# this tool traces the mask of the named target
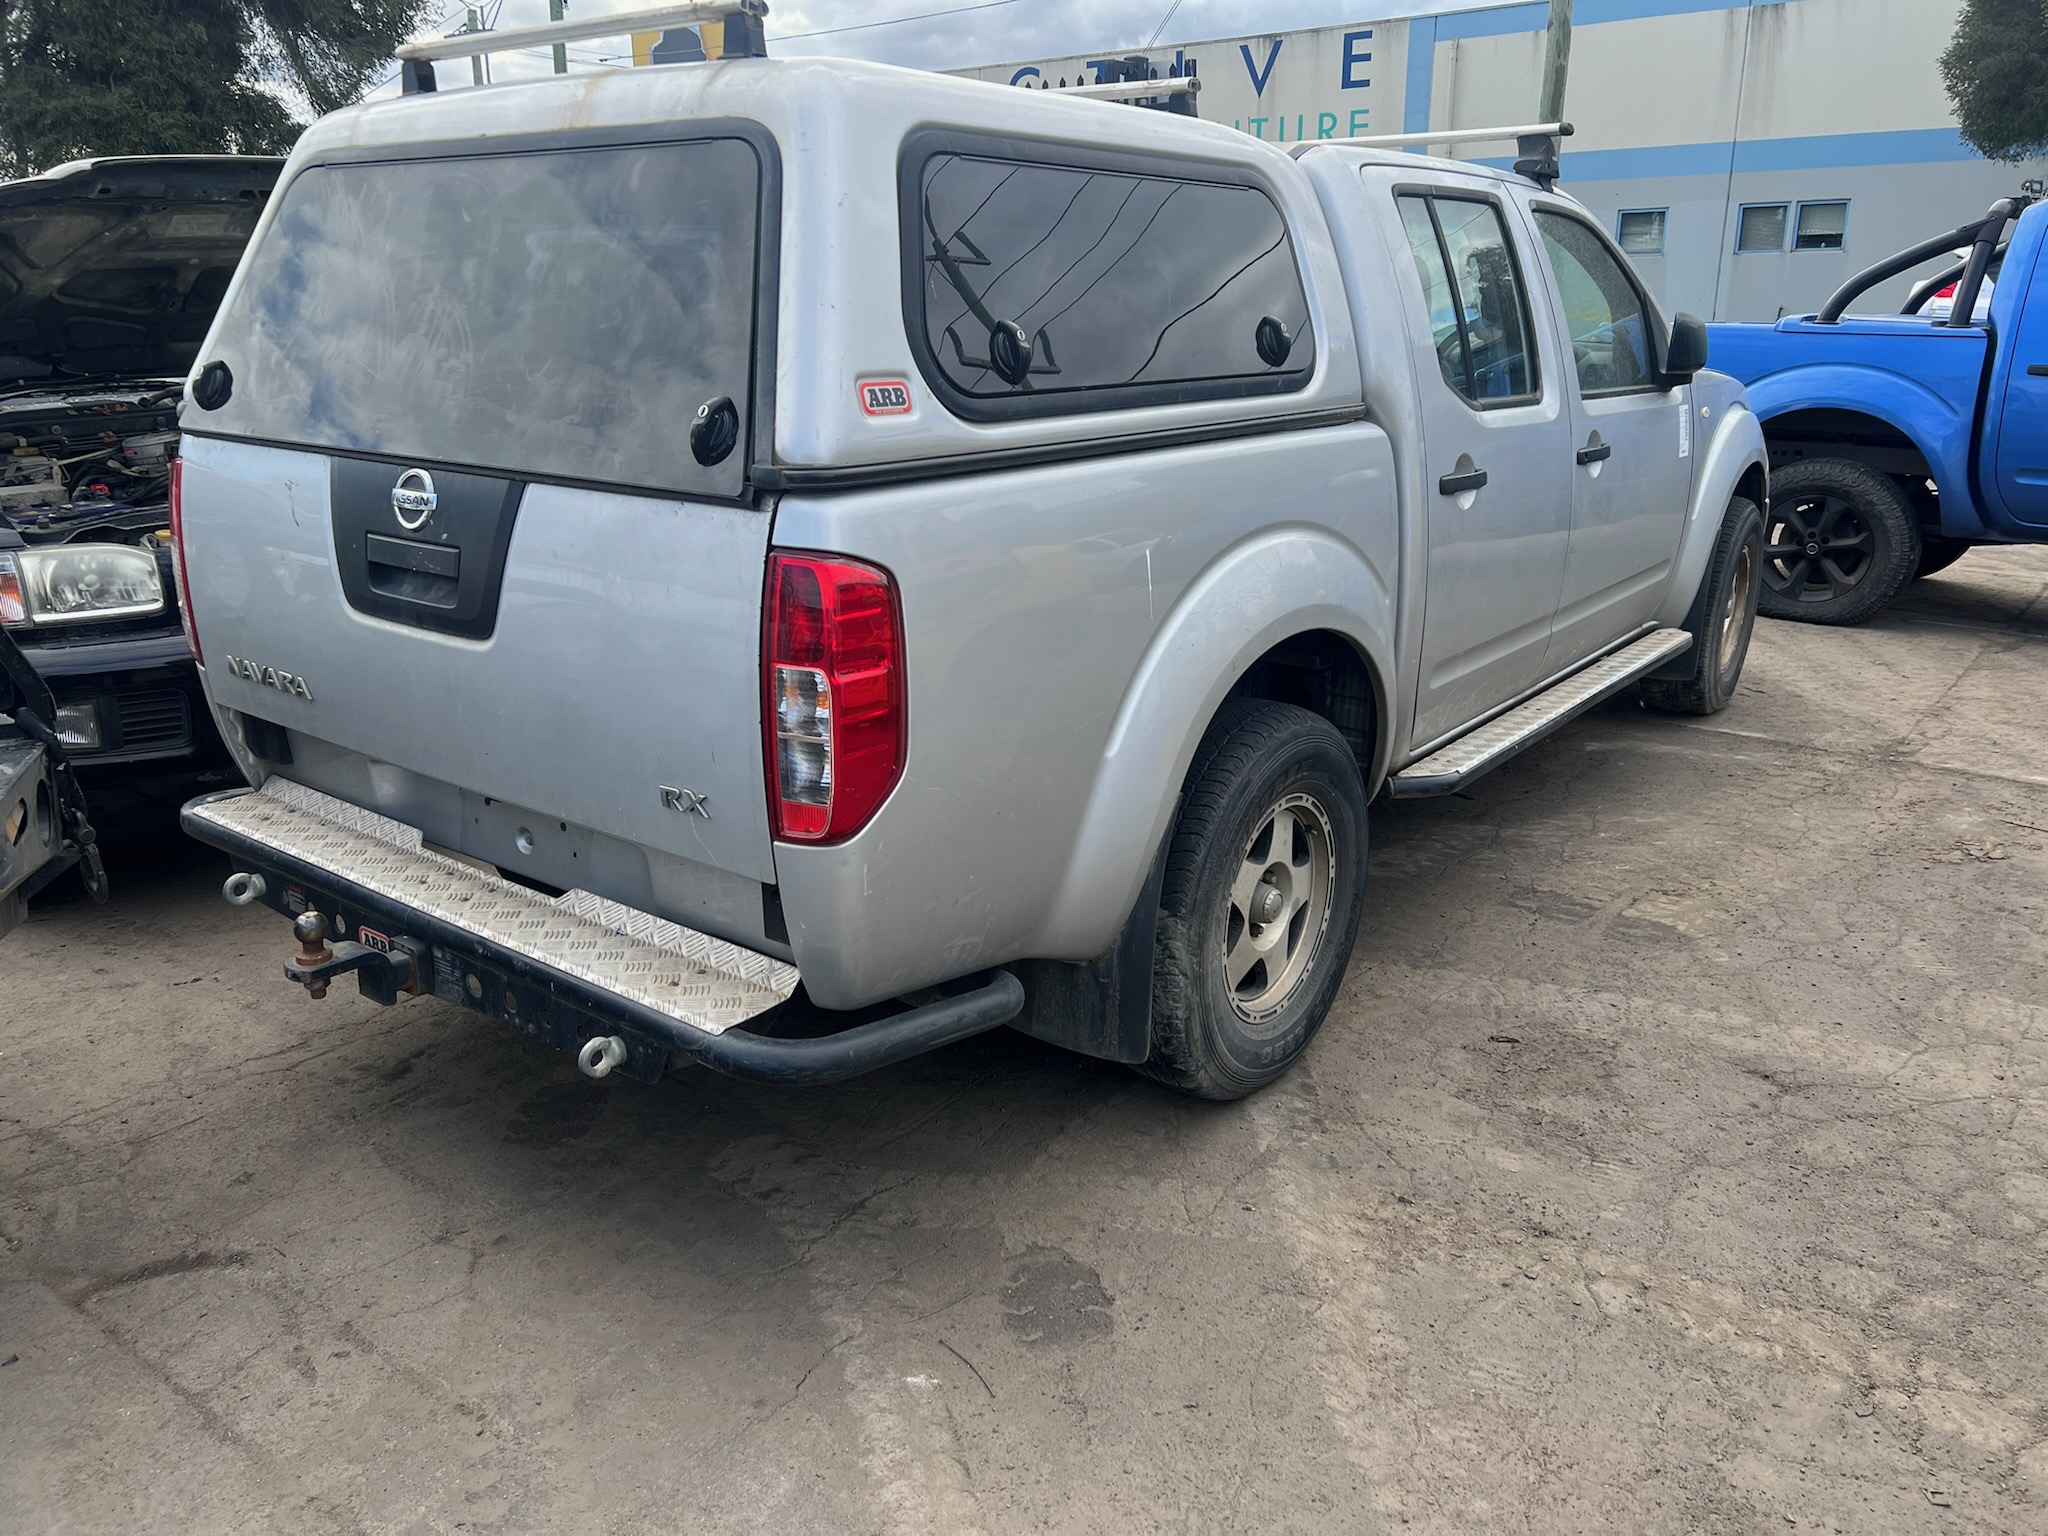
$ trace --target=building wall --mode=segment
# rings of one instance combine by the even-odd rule
[[[1817,309],[1845,277],[1892,252],[1971,218],[2048,167],[1987,163],[1961,143],[1936,65],[1954,30],[1962,0],[1577,0],[1567,114],[1577,129],[1562,158],[1563,184],[1614,229],[1622,210],[1667,210],[1663,253],[1634,258],[1665,307],[1713,318],[1762,320]],[[1394,21],[1194,43],[1147,52],[1162,74],[1192,58],[1202,81],[1201,115],[1275,142],[1525,122],[1536,116],[1548,4],[1536,1]],[[1841,249],[1790,250],[1800,202],[1848,202]],[[1741,207],[1780,203],[1788,208],[1785,250],[1737,251]],[[1075,56],[966,71],[996,81],[1093,80],[1093,59]],[[1910,282],[1899,278],[1860,302],[1859,309],[1895,308]]]

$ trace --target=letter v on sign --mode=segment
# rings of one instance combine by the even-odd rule
[[[1240,44],[1240,52],[1257,95],[1262,98],[1264,89],[1270,78],[1285,39],[1275,37],[1262,71],[1254,62],[1249,44]]]

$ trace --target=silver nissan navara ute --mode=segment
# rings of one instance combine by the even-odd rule
[[[410,47],[406,93],[319,120],[294,151],[190,376],[174,526],[186,614],[218,724],[253,788],[194,800],[183,824],[232,859],[226,895],[294,918],[284,969],[316,998],[346,976],[383,1003],[429,993],[576,1052],[585,1072],[653,1079],[687,1059],[755,1080],[827,1082],[1004,1024],[1214,1099],[1247,1095],[1300,1058],[1339,992],[1366,896],[1368,804],[1451,791],[1625,687],[1650,706],[1704,715],[1729,702],[1748,647],[1758,579],[1767,454],[1738,385],[1705,369],[1704,327],[1665,319],[1603,231],[1554,185],[1556,139],[1528,139],[1515,172],[1337,141],[1278,148],[1155,103],[1185,108],[1191,86],[1090,87],[1082,99],[855,62],[744,57],[751,4],[726,7],[726,59],[436,93],[432,65],[478,40]]]

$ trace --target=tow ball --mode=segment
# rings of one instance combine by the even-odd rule
[[[300,948],[284,965],[287,978],[304,986],[314,1000],[326,997],[331,980],[354,971],[362,994],[384,1005],[395,1004],[402,995],[418,995],[427,947],[420,941],[401,936],[392,938],[389,952],[349,941],[331,942],[331,928],[326,915],[318,911],[309,911],[295,918],[293,932]]]

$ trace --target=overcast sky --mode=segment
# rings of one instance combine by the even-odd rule
[[[1463,9],[1500,0],[1184,0],[1175,8],[1170,0],[1005,0],[968,9],[956,0],[770,0],[768,28],[772,54],[821,53],[941,69],[1078,53],[1142,48],[1157,34],[1161,44],[1392,18],[1416,13]],[[576,68],[620,62],[628,46],[624,37],[570,45]],[[547,0],[503,0],[499,29],[546,22]],[[493,67],[499,79],[549,70],[545,52],[530,56],[501,56]],[[636,0],[568,0],[571,19],[636,9]],[[431,35],[453,30],[461,24],[462,5],[444,0],[442,22],[427,29]],[[467,76],[459,63],[441,66],[446,85],[460,85]],[[915,18],[876,26],[889,18]]]

